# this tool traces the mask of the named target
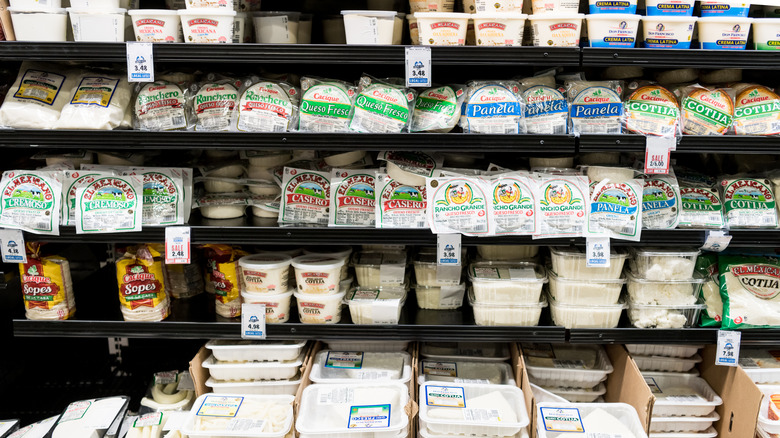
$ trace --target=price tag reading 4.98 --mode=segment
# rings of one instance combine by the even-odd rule
[[[242,313],[241,317],[242,321],[241,336],[244,339],[266,339],[266,321],[265,317],[266,313],[266,308],[265,304],[258,304],[242,303]]]

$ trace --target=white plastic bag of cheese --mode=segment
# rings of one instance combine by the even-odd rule
[[[474,236],[486,236],[491,234],[490,221],[491,208],[490,183],[480,177],[456,175],[427,178],[426,190],[428,195],[427,220],[432,232],[436,234],[445,233],[458,233]]]
[[[91,71],[80,75],[72,98],[63,108],[58,121],[55,126],[56,129],[79,129],[110,130],[120,127],[130,104],[133,92],[126,75],[107,74],[99,71]]]
[[[671,169],[669,175],[653,175],[645,177],[642,198],[642,224],[645,229],[673,229],[677,227],[681,210],[680,194],[678,182]]]
[[[231,130],[242,132],[286,132],[292,130],[298,125],[300,94],[300,90],[287,82],[270,80],[254,76],[244,80],[240,92],[240,98],[237,111],[233,113],[231,121]]]
[[[41,438],[47,436],[55,425],[60,415],[56,415],[19,429],[8,436],[8,438]]]
[[[62,189],[62,210],[61,225],[75,225],[76,220],[77,200],[77,193],[78,189],[81,185],[94,180],[94,177],[113,176],[122,174],[117,171],[93,171],[71,170],[67,170],[63,172]]]
[[[493,201],[489,203],[491,210],[490,217],[492,233],[496,235],[532,235],[537,232],[538,224],[538,217],[535,206],[537,204],[536,179],[530,177],[528,172],[515,172],[504,169],[502,173],[487,177],[491,185],[490,192]],[[494,168],[499,166],[492,165],[488,168]]]
[[[64,106],[71,101],[79,75],[79,71],[55,64],[49,63],[24,62],[15,81],[9,89],[0,110],[0,126],[9,128],[22,129],[51,129],[55,128]]]
[[[127,232],[141,231],[142,227],[143,205],[143,176],[94,176],[86,178],[76,189],[76,215],[75,222],[77,234],[92,233]]]
[[[182,168],[140,167],[122,173],[123,176],[136,175],[143,175],[143,225],[176,225],[184,223],[185,198],[184,173]]]
[[[193,95],[191,102],[191,112],[195,118],[195,131],[228,131],[230,127],[230,122],[238,106],[240,89],[242,84],[241,80],[213,74],[209,74],[205,81],[192,85]]]
[[[591,209],[587,175],[556,175],[535,173],[531,175],[536,179],[537,187],[536,195],[537,201],[535,214],[539,215],[539,228],[533,238],[564,237],[586,237],[590,234],[587,228],[588,214]]]
[[[350,130],[355,132],[376,133],[392,133],[409,132],[417,95],[416,90],[402,86],[404,81],[399,78],[378,79],[368,75],[363,75],[359,81],[358,94],[356,98],[354,114],[350,123]]]
[[[600,181],[591,181],[590,188],[591,205],[588,217],[588,231],[595,235],[603,235],[611,238],[634,241],[640,241],[642,225],[642,207],[643,179],[631,179],[619,181],[611,181],[607,178]]]
[[[308,76],[301,79],[301,88],[303,95],[301,100],[298,130],[305,132],[349,132],[349,126],[354,110],[354,103],[358,90],[356,86],[342,81]]]
[[[776,196],[772,182],[766,177],[755,175],[742,175],[723,176],[720,180],[719,185],[723,207],[724,220],[727,228],[776,228],[778,224],[778,216]]]
[[[525,114],[525,102],[520,91],[520,84],[515,81],[469,81],[468,90],[461,119],[461,126],[464,132],[469,133],[498,134],[519,134],[526,133]]]
[[[426,208],[427,204],[427,190],[425,185],[419,186],[410,185],[399,182],[380,170],[376,177],[376,200],[375,204],[376,210],[376,228],[427,228]]]
[[[328,225],[336,227],[358,227],[371,228],[375,226],[375,183],[377,169],[349,169],[333,168],[331,172],[330,180],[331,184],[331,193]]]
[[[330,201],[330,173],[296,168],[285,167],[282,185],[282,199],[278,222],[283,223],[309,223],[323,225],[328,225]]]
[[[163,80],[159,80],[152,83],[142,83],[137,85],[135,90],[134,113],[134,128],[138,130],[151,131],[192,130],[194,123],[188,109],[188,101],[191,96],[188,82],[176,83]]]
[[[60,417],[52,431],[51,438],[91,438],[103,436],[116,420],[120,421],[128,407],[129,398],[125,396],[112,397],[79,401],[69,404]]]
[[[411,151],[380,151],[376,159],[387,162],[387,172],[390,177],[404,184],[415,186],[426,186],[426,178],[439,176],[443,163],[443,158],[438,153],[430,153]]]
[[[447,85],[439,87],[431,88],[420,93],[416,100],[413,114],[411,132],[435,132],[444,133],[449,132],[458,124],[462,112],[462,108],[466,95],[466,85]]]
[[[37,234],[44,234],[59,235],[62,193],[62,173],[58,171],[9,170],[3,173],[0,183],[0,227],[19,229]]]

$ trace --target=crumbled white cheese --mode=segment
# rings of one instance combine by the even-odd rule
[[[657,309],[647,307],[641,308],[633,308],[629,310],[629,316],[634,326],[638,328],[683,328],[687,322],[687,317],[676,310],[663,308]]]

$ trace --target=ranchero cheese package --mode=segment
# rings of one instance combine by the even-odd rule
[[[192,100],[192,111],[195,117],[195,131],[230,131],[230,123],[238,106],[239,100],[239,90],[241,86],[241,81],[236,79],[213,77],[206,81],[195,85],[195,90]]]
[[[309,223],[323,225],[328,225],[330,200],[330,173],[296,168],[285,167],[282,183],[282,200],[278,222],[283,223]]]
[[[72,99],[79,73],[56,64],[24,62],[21,67],[15,82],[10,86],[0,109],[0,126],[18,129],[53,129],[60,117],[62,109]]]
[[[376,169],[347,169],[335,168],[331,170],[330,183],[331,198],[330,196],[329,226],[344,227],[375,227],[375,187]]]
[[[723,205],[724,217],[727,228],[776,228],[778,224],[778,215],[776,207],[776,201],[771,182],[763,177],[733,176],[722,178],[720,184]]]
[[[435,132],[444,133],[449,132],[457,125],[460,118],[465,97],[465,86],[459,85],[453,85],[427,89],[419,94],[416,101],[412,121],[411,132]]]
[[[312,77],[303,77],[301,81],[302,97],[300,107],[299,131],[308,132],[349,132],[349,126],[354,110],[354,102],[357,92],[357,87],[342,81]]]
[[[687,135],[723,135],[731,128],[734,118],[734,101],[728,90],[721,88],[707,88],[699,86],[683,88],[681,104],[682,132]]]
[[[217,244],[208,244],[204,246],[207,266],[206,270],[207,276],[206,280],[209,284],[206,291],[214,291],[216,300],[216,314],[226,318],[232,318],[241,315],[241,294],[242,286],[238,260],[249,253],[229,245]]]
[[[562,237],[582,237],[588,234],[587,228],[588,214],[590,210],[590,200],[588,184],[588,177],[579,175],[567,175],[533,174],[537,185],[537,195],[536,213],[539,217],[539,228],[533,238]]]
[[[646,177],[644,181],[642,200],[642,221],[644,229],[672,229],[676,228],[679,221],[680,209],[680,199],[679,186],[676,178],[672,174],[668,175],[655,175]]]
[[[427,188],[428,199],[427,218],[430,229],[434,234],[445,233],[457,233],[475,236],[485,236],[491,234],[490,223],[490,184],[479,177],[453,176],[443,177],[427,178]]]
[[[188,89],[178,84],[166,81],[157,81],[152,83],[138,84],[134,104],[134,125],[136,129],[147,131],[187,130],[191,126],[187,114],[187,105]]]
[[[720,293],[720,281],[718,261],[718,254],[706,252],[698,256],[696,263],[695,270],[705,278],[706,280],[702,287],[701,295],[706,306],[701,315],[701,326],[706,327],[720,327],[722,322],[723,302]]]
[[[563,93],[555,88],[541,85],[526,88],[522,93],[526,104],[525,121],[528,134],[566,134],[568,129],[568,120],[569,112],[568,103]]]
[[[588,218],[588,232],[594,235],[608,236],[612,238],[634,241],[639,241],[641,237],[642,222],[641,203],[643,188],[643,179],[630,179],[618,182],[613,182],[606,179],[601,181],[594,181],[590,183],[590,192],[591,200]]]
[[[401,79],[394,79],[380,80],[367,75],[360,78],[354,113],[350,125],[350,131],[369,133],[397,133],[409,131],[417,94],[415,90],[395,84],[402,83]]]
[[[125,232],[141,231],[142,227],[143,203],[143,177],[139,175],[135,176],[90,176],[84,179],[76,188],[76,211],[75,222],[77,234],[90,233]]]
[[[243,132],[286,132],[295,128],[298,123],[298,115],[300,92],[297,88],[285,82],[267,80],[254,77],[244,81],[240,91],[240,99],[237,111],[234,111],[231,123],[231,130]]]
[[[61,172],[18,170],[10,170],[4,172],[0,181],[0,227],[13,228],[37,234],[59,235],[62,193]]]
[[[467,84],[468,88],[467,96],[464,105],[463,117],[461,119],[461,126],[464,132],[469,133],[496,134],[512,134],[525,133],[526,129],[524,117],[525,111],[525,103],[520,91],[520,84],[515,81],[472,81]]]
[[[665,88],[657,85],[642,86],[632,93],[624,103],[624,115],[627,132],[665,137],[676,137],[679,133],[679,123],[680,109],[675,95]]]
[[[718,191],[708,187],[692,186],[681,186],[680,191],[681,211],[678,226],[689,228],[712,228],[719,229],[724,227],[723,206]]]
[[[72,281],[68,259],[58,256],[41,256],[41,245],[36,242],[27,244],[27,263],[20,263],[19,267],[23,296],[27,319],[36,320],[64,320],[74,316],[76,308]]]
[[[526,173],[520,172],[509,172],[487,177],[490,184],[489,216],[493,235],[532,235],[536,233],[538,226],[538,218],[535,207],[537,203],[536,180]]]
[[[376,159],[387,162],[387,173],[390,177],[403,184],[415,186],[425,186],[426,182],[426,178],[439,176],[443,163],[443,159],[440,154],[412,151],[380,151]]]
[[[120,127],[129,108],[133,93],[132,87],[127,80],[127,75],[119,74],[107,74],[103,72],[87,72],[78,77],[78,83],[71,99],[63,108],[59,119],[55,125],[55,129],[80,129],[111,130]]]
[[[761,86],[750,86],[740,91],[737,95],[735,100],[734,129],[736,135],[756,135],[763,136],[776,135],[780,134],[780,97],[767,87]]]
[[[427,228],[426,209],[427,204],[426,187],[409,185],[404,184],[383,173],[378,172],[375,180],[376,188],[376,228]]]
[[[164,245],[160,244],[148,244],[128,247],[126,253],[116,263],[116,274],[119,287],[120,308],[126,321],[157,321],[164,320],[169,315],[170,307],[170,300],[165,288],[163,266]]]
[[[738,329],[780,327],[780,260],[773,256],[747,255],[729,255],[719,254],[720,292],[723,303],[722,329]]]
[[[143,225],[175,225],[184,223],[185,196],[184,183],[184,169],[176,168],[141,167],[123,172],[123,176],[143,176],[143,214],[142,219]]]
[[[605,85],[597,81],[596,85],[585,87],[582,82],[567,83],[567,97],[569,102],[570,132],[576,134],[620,134],[622,129],[621,120],[623,113],[623,105],[620,94],[622,89],[617,81],[606,81]]]

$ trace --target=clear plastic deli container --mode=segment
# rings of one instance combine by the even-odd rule
[[[669,374],[661,375],[650,373],[643,373],[646,382],[656,399],[653,410],[653,416],[664,417],[695,416],[701,417],[709,415],[723,403],[721,399],[703,378],[686,375],[673,375]]]
[[[182,433],[192,437],[211,437],[284,438],[292,428],[293,420],[293,410],[292,403],[296,397],[289,395],[254,395],[204,394],[196,400],[182,427]]]
[[[462,266],[447,266],[445,265],[439,266],[436,261],[436,254],[428,252],[421,252],[416,257],[413,263],[414,267],[416,284],[430,287],[443,286],[454,286],[461,283]]]
[[[720,415],[714,411],[709,415],[701,417],[652,417],[650,424],[650,433],[695,433],[704,432],[712,426],[712,423],[720,419]],[[761,417],[759,413],[759,422]]]
[[[659,356],[645,356],[632,354],[632,357],[641,371],[679,372],[684,373],[690,371],[697,364],[701,362],[702,358],[697,353],[688,358],[682,358]]]
[[[569,279],[616,279],[620,278],[624,263],[627,257],[627,253],[619,249],[613,249],[610,255],[610,265],[608,268],[600,267],[586,267],[586,256],[584,248],[566,247],[550,247],[553,271],[559,276]]]
[[[456,361],[446,361],[420,360],[419,367],[418,381],[421,385],[427,382],[442,383],[469,383],[515,385],[514,375],[511,368],[508,363],[494,362],[483,362],[462,360]]]
[[[283,394],[295,396],[302,379],[299,373],[294,378],[287,380],[246,381],[223,381],[215,379],[211,376],[206,382],[206,386],[211,388],[213,393],[220,394],[233,394],[272,395]]]
[[[477,253],[485,260],[498,261],[506,261],[528,259],[536,256],[539,250],[539,246],[529,245],[477,245]]]
[[[674,357],[687,358],[692,356],[698,352],[705,345],[680,345],[658,344],[626,344],[626,347],[631,354],[647,356],[657,356]]]
[[[633,326],[639,328],[680,328],[694,326],[698,320],[701,310],[707,306],[700,301],[696,304],[682,305],[667,305],[637,304],[629,301],[628,317]]]
[[[293,361],[299,358],[306,345],[306,341],[260,341],[238,340],[211,340],[206,343],[206,348],[210,350],[214,356],[219,361],[241,362],[245,361]]]
[[[210,375],[216,379],[221,380],[233,381],[240,380],[276,380],[291,379],[298,373],[303,362],[303,352],[296,360],[277,362],[227,362],[217,361],[213,355],[206,359],[203,363],[203,367],[209,370]]]
[[[522,390],[516,386],[504,385],[466,384],[457,386],[428,383],[420,386],[419,395],[419,409],[420,427],[426,426],[428,431],[438,434],[504,436],[515,435],[528,426],[529,422]]]
[[[606,387],[603,383],[599,383],[597,386],[590,388],[584,388],[562,387],[557,386],[553,387],[542,387],[546,390],[573,403],[593,403],[601,396],[606,393]]]
[[[467,270],[472,284],[475,300],[482,303],[501,304],[531,304],[539,302],[542,289],[547,280],[545,269],[541,265],[525,262],[477,262],[471,264]]]
[[[640,247],[631,249],[631,259],[630,264],[637,277],[653,280],[682,280],[692,278],[697,258],[701,251],[694,248],[671,249],[659,248],[643,248]]]
[[[542,296],[540,300],[535,303],[524,304],[504,303],[500,304],[488,303],[483,303],[476,300],[474,291],[472,288],[469,292],[469,300],[473,309],[475,324],[483,326],[538,326],[541,315],[542,309],[547,306],[546,298]]]
[[[700,294],[701,289],[707,279],[697,273],[692,277],[686,279],[670,280],[652,280],[641,278],[635,272],[626,271],[628,295],[632,303],[639,304],[682,305],[695,304]]]
[[[415,291],[418,307],[422,309],[443,310],[460,308],[462,305],[466,287],[466,282],[453,286],[425,286],[418,284],[415,287]]]
[[[534,398],[537,403],[546,402],[561,402],[566,403],[569,401],[564,398],[557,395],[531,382],[530,385]]]
[[[424,358],[442,361],[449,360],[459,360],[464,359],[478,361],[494,361],[503,362],[509,360],[510,356],[508,344],[504,343],[494,343],[486,342],[482,343],[474,342],[422,342],[420,350],[420,355]]]
[[[740,353],[739,363],[745,372],[756,384],[780,384],[780,349],[761,347],[754,347],[746,346],[741,348]]]
[[[624,279],[599,279],[587,280],[581,279],[577,280],[564,278],[559,276],[554,272],[548,270],[549,284],[548,289],[551,295],[558,303],[576,305],[590,305],[594,304],[599,305],[613,305],[618,303],[623,286],[627,281]]]
[[[351,317],[353,324],[398,324],[401,315],[401,311],[406,300],[407,290],[402,287],[379,287],[375,288],[365,287],[358,287],[350,290],[346,295],[345,302],[349,307]]]
[[[405,281],[405,277],[407,256],[405,252],[390,252],[362,251],[355,256],[354,266],[358,284],[362,287],[378,287],[393,286],[400,287],[404,285]]]
[[[759,428],[763,429],[766,432],[773,434],[780,434],[780,419],[769,419],[770,405],[774,403],[775,407],[780,400],[780,386],[776,385],[760,385],[759,388],[763,394],[763,398],[759,409],[758,422]],[[773,408],[772,413],[776,412]]]
[[[647,438],[647,435],[634,407],[628,404],[620,403],[590,403],[573,405],[566,403],[555,403],[546,402],[537,404],[537,430],[539,438],[570,438],[588,436],[632,436],[636,438]]]
[[[315,357],[310,375],[310,379],[315,383],[355,383],[360,380],[389,381],[403,383],[407,382],[412,378],[411,357],[408,352],[376,352],[321,350]]]
[[[560,326],[567,328],[615,328],[619,323],[623,309],[627,307],[625,303],[621,301],[616,304],[606,305],[563,304],[551,299],[550,302],[551,316],[554,324]]]
[[[605,379],[613,370],[611,363],[603,348],[597,345],[537,344],[522,343],[521,347],[529,376],[533,383],[544,387],[560,386],[580,388],[593,388]]]

